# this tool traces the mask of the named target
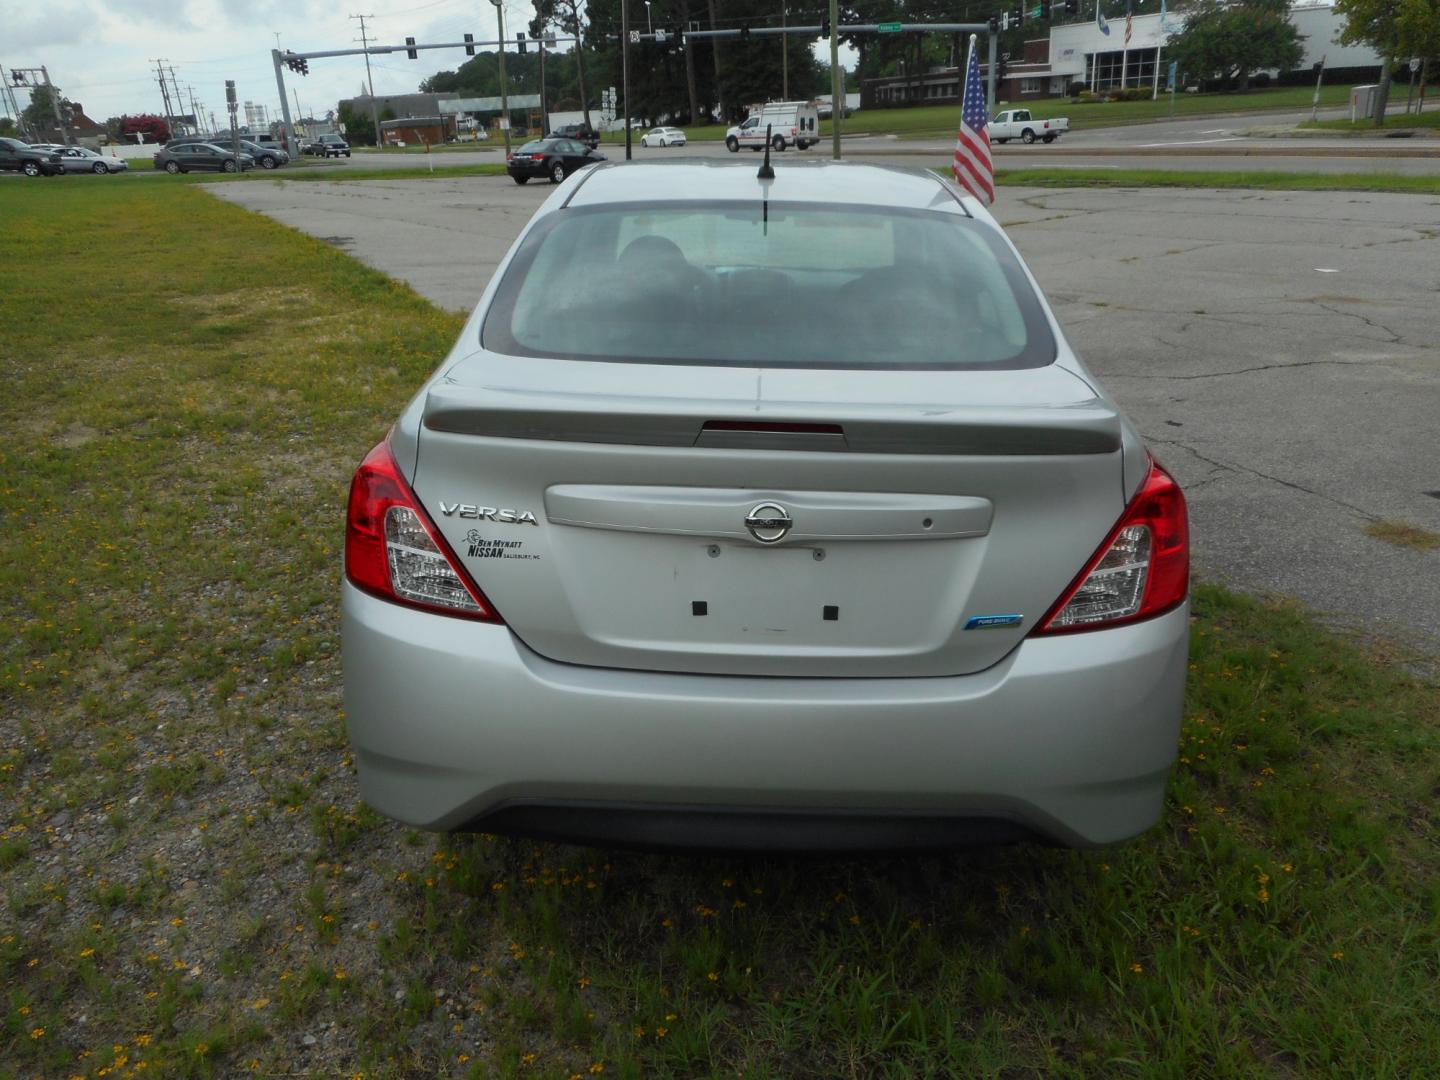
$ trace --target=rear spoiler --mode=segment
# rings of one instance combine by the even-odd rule
[[[523,392],[440,384],[428,391],[423,424],[428,430],[471,436],[621,445],[907,454],[1026,456],[1106,454],[1121,449],[1121,426],[1119,414],[1102,400],[1063,406],[842,406],[843,417],[824,412],[820,406],[717,402],[703,406],[689,400]]]

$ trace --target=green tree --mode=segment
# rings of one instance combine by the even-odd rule
[[[339,120],[344,125],[347,142],[353,145],[377,145],[376,134],[373,120],[368,110],[355,110],[347,104],[342,103],[339,109]]]
[[[587,16],[585,0],[534,0],[535,17],[530,21],[530,32],[532,36],[542,38],[552,31],[557,32],[557,36],[572,36],[576,38],[572,54],[575,65],[577,84],[577,94],[580,101],[586,126],[591,127],[589,99],[586,82],[585,53],[583,39]]]
[[[11,137],[16,130],[16,122],[10,117],[0,117],[0,136],[4,136]]]
[[[49,131],[58,133],[54,102],[55,92],[51,87],[40,85],[31,89],[31,103],[22,112],[22,120],[35,131]],[[68,124],[73,103],[60,96],[59,101],[62,116]]]
[[[1288,0],[1241,0],[1237,3],[1228,3],[1223,0],[1203,0],[1196,6],[1187,10],[1184,30],[1168,47],[1169,56],[1186,72],[1201,79],[1234,79],[1241,93],[1247,91],[1251,74],[1259,70],[1277,68],[1283,71],[1291,70],[1300,63],[1303,53],[1299,32],[1290,21]]]
[[[1403,58],[1416,57],[1433,62],[1440,58],[1440,5],[1434,0],[1336,0],[1334,8],[1346,21],[1339,40],[1344,44],[1367,43],[1382,56],[1382,75],[1372,117],[1376,126],[1383,125],[1391,81],[1391,70],[1395,62]]]

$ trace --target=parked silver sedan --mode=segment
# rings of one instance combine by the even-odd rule
[[[412,825],[652,846],[883,851],[1037,837],[1075,846],[1119,842],[1156,822],[1176,750],[1188,654],[1188,535],[1184,495],[1075,354],[1021,257],[990,214],[946,179],[855,163],[785,162],[761,180],[753,163],[602,163],[566,180],[535,214],[495,273],[455,346],[356,472],[350,490],[343,590],[345,709],[363,797],[381,812]]]
[[[67,173],[80,172],[102,174],[126,171],[129,164],[122,158],[105,156],[87,147],[74,146],[57,148],[63,170]]]

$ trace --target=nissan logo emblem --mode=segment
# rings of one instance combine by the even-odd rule
[[[761,503],[752,508],[744,520],[744,524],[754,538],[761,543],[772,544],[783,540],[793,526],[793,521],[786,509],[776,503]]]

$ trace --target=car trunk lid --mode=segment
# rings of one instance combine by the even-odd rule
[[[953,675],[987,668],[1012,649],[1068,584],[1123,509],[1119,415],[1080,379],[1055,365],[1018,371],[915,372],[787,370],[646,365],[639,380],[636,365],[539,361],[494,366],[481,354],[451,370],[427,395],[414,487],[443,534],[515,633],[532,649],[555,660],[611,667],[724,674],[824,677]]]

